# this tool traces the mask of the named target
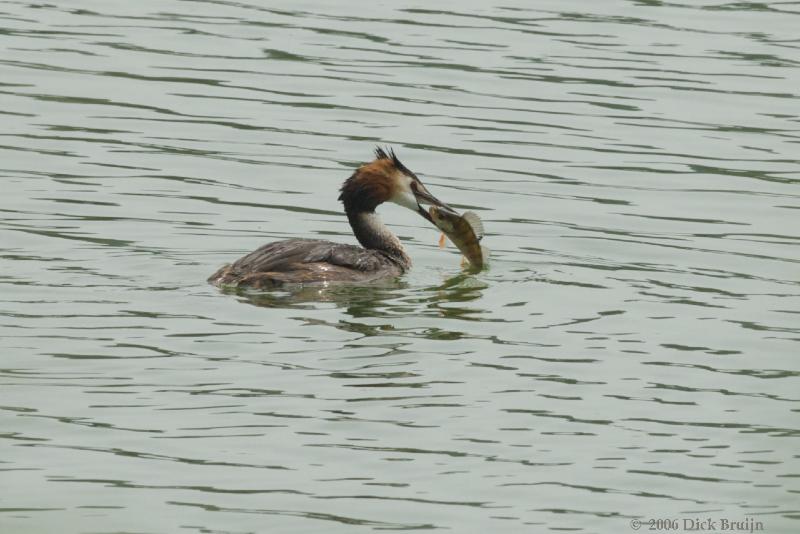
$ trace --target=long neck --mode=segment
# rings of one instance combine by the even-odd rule
[[[398,238],[382,222],[375,212],[357,211],[348,211],[347,216],[354,234],[361,245],[366,248],[383,252],[400,264],[403,269],[410,267],[411,261]]]

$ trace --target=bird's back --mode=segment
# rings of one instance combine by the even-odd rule
[[[246,286],[259,288],[278,286],[289,283],[312,283],[330,281],[358,281],[398,275],[404,271],[404,267],[383,252],[324,240],[306,239],[291,239],[266,244],[231,264],[225,265],[209,278],[209,282],[219,286]]]

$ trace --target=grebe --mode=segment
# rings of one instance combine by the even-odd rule
[[[411,261],[400,241],[380,220],[375,211],[376,207],[386,201],[393,202],[416,212],[432,223],[431,216],[421,203],[450,208],[429,193],[417,176],[402,164],[391,149],[388,153],[379,147],[375,151],[376,160],[359,167],[341,186],[339,199],[342,203],[353,232],[362,247],[314,239],[291,239],[266,244],[231,264],[224,265],[207,280],[217,286],[265,288],[291,283],[314,283],[332,281],[365,281],[401,275],[411,267]]]

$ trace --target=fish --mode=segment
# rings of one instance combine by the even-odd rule
[[[488,252],[485,247],[481,246],[480,242],[484,235],[484,229],[483,224],[479,216],[473,212],[468,211],[460,215],[456,212],[439,206],[430,206],[429,213],[433,222],[439,230],[451,240],[461,252],[472,267],[476,269],[482,269],[488,257]],[[440,248],[444,243],[443,236],[440,240]]]

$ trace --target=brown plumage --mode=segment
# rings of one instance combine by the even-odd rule
[[[446,206],[430,194],[415,175],[402,164],[394,153],[377,148],[375,160],[359,167],[341,186],[339,199],[342,203],[354,234],[363,247],[313,239],[291,239],[267,244],[232,263],[222,267],[207,280],[216,286],[267,288],[292,283],[312,283],[365,281],[400,275],[411,267],[411,261],[398,238],[379,221],[374,209],[383,202],[391,201],[415,211],[430,221],[429,213],[418,204],[422,201],[435,205]]]
[[[394,194],[397,170],[389,159],[377,159],[359,167],[348,180],[343,183],[340,189],[339,199],[344,205],[345,212],[366,211],[374,211],[377,206],[386,201]]]

